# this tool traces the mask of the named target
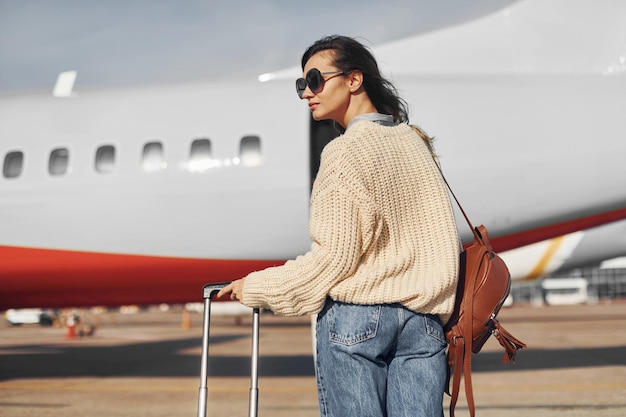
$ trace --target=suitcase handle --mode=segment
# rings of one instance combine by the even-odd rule
[[[203,298],[208,299],[206,298],[211,299],[223,288],[231,283],[230,280],[229,282],[225,282],[213,283],[205,285],[203,289]]]
[[[201,377],[198,400],[198,417],[206,417],[207,413],[207,390],[208,368],[208,355],[210,324],[210,311],[211,301],[218,292],[231,282],[219,282],[205,285],[203,289],[204,306],[201,365]],[[251,363],[251,382],[249,396],[249,417],[257,417],[258,413],[258,368],[259,346],[259,332],[260,312],[258,308],[253,308],[252,348]]]
[[[249,417],[258,417],[258,370],[259,348],[259,327],[260,317],[259,308],[253,308],[252,348],[251,353],[251,375],[249,395]]]

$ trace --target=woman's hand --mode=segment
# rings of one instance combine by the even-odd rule
[[[242,297],[243,293],[244,278],[237,280],[232,282],[220,290],[216,296],[217,299],[225,295],[230,294],[230,299],[235,300],[241,302]]]

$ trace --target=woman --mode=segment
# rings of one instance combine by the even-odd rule
[[[366,47],[350,37],[332,36],[317,41],[303,54],[302,63],[304,77],[295,82],[299,97],[306,100],[315,120],[332,119],[346,131],[325,147],[311,197],[310,230],[312,245],[309,252],[280,266],[252,273],[224,288],[217,296],[228,295],[250,307],[268,308],[280,315],[318,314],[316,371],[321,416],[347,417],[388,416],[441,416],[446,376],[445,339],[442,328],[453,308],[458,268],[459,244],[453,213],[445,184],[426,143],[408,123],[406,105],[391,84],[381,76],[375,59]]]

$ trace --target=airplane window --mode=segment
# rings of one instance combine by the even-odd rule
[[[67,173],[69,169],[69,150],[66,148],[59,148],[53,150],[50,154],[48,172],[49,170],[50,175],[57,176],[63,175]]]
[[[98,148],[96,152],[95,163],[95,168],[97,172],[102,173],[109,173],[113,171],[115,166],[115,147],[111,145],[103,145]]]
[[[195,172],[204,171],[211,168],[213,161],[211,156],[212,152],[211,143],[209,139],[196,139],[191,143],[190,157],[188,167],[190,171]]]
[[[167,165],[164,159],[163,145],[159,142],[149,142],[144,145],[142,157],[142,167],[143,171],[148,172],[153,172],[162,170],[166,169]]]
[[[23,166],[24,156],[23,152],[19,151],[13,151],[6,154],[3,167],[3,174],[5,178],[15,178],[20,176],[22,172]]]
[[[262,161],[261,148],[260,138],[257,136],[246,136],[241,139],[240,146],[240,160],[242,165],[247,166],[256,166],[260,165]]]

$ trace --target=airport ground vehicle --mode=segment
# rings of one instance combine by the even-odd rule
[[[35,308],[28,309],[10,309],[6,311],[5,317],[8,324],[14,326],[25,324],[39,324],[43,326],[50,326],[54,322],[55,315],[52,311]]]

